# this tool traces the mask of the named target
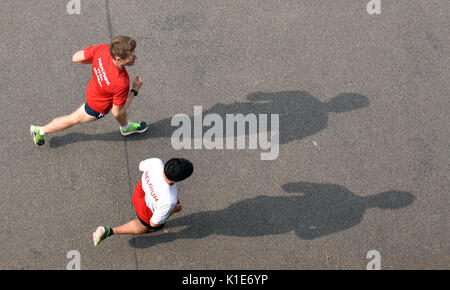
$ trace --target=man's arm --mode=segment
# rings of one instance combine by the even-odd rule
[[[128,108],[131,104],[132,101],[134,97],[134,93],[130,92],[124,105],[120,107],[113,104],[112,110],[113,116],[120,116],[127,112]]]
[[[134,97],[134,93],[130,92],[129,92],[125,103],[123,106],[119,107],[113,104],[112,111],[113,115],[117,118],[116,116],[120,116],[124,114],[127,110],[128,108],[131,104]],[[136,76],[135,80],[133,81],[132,88],[136,90],[137,92],[142,87],[143,83],[139,76]]]
[[[84,50],[80,50],[73,55],[72,60],[74,63],[85,64],[92,64],[92,60],[89,60],[85,59]]]
[[[151,165],[156,158],[150,158],[145,160],[144,160],[139,163],[139,171],[142,172],[146,172],[144,171],[148,169],[152,166]]]
[[[158,227],[163,225],[168,218],[170,214],[170,205],[168,204],[162,204],[158,206],[157,206],[153,213],[153,214],[149,222],[149,224],[153,227]]]
[[[157,224],[153,223],[150,219],[150,225],[153,227],[157,227],[161,226],[161,224]]]
[[[166,206],[162,208],[157,208],[155,211],[149,223],[152,227],[157,227],[162,226],[169,217],[173,214],[182,210],[182,205],[179,199],[177,197],[177,202],[173,209],[172,209],[168,215],[167,214],[169,210],[170,209]],[[155,219],[156,217],[156,221],[165,221],[160,224],[152,223],[152,219]]]
[[[179,199],[177,197],[177,202],[175,206],[169,215],[169,217],[173,214],[177,212],[181,211],[182,207],[182,205]]]

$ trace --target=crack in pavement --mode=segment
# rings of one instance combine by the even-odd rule
[[[127,142],[126,138],[124,138],[124,142],[125,154],[126,164],[128,179],[128,193],[132,192],[131,176],[130,171],[128,153]],[[105,0],[105,6],[107,22],[109,34],[110,41],[113,37],[113,28],[111,20],[110,8],[110,4],[109,0]],[[135,259],[136,269],[139,270],[138,260],[137,258],[136,247],[134,250],[134,255]],[[136,236],[134,234],[133,236],[133,244],[134,242]]]

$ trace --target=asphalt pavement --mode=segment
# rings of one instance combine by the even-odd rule
[[[372,260],[367,254],[373,250],[379,252],[381,269],[450,269],[449,196],[449,110],[450,2],[409,0],[381,1],[381,14],[370,15],[365,8],[369,0],[190,1],[80,0],[80,14],[68,14],[68,0],[28,1],[1,0],[0,5],[0,105],[2,126],[0,176],[0,269],[65,269],[73,259],[68,253],[79,253],[80,269],[365,269]],[[137,41],[137,64],[127,68],[130,78],[139,75],[145,84],[129,109],[129,120],[149,122],[151,128],[143,135],[123,137],[112,115],[47,136],[45,146],[35,147],[29,133],[30,125],[44,125],[56,117],[70,113],[84,103],[86,86],[91,78],[90,66],[71,63],[71,55],[87,46],[105,43],[118,34],[133,36]],[[98,225],[115,226],[136,218],[130,196],[140,177],[139,161],[156,156],[165,161],[173,157],[187,158],[194,163],[194,175],[177,185],[183,210],[167,220],[168,231],[137,236],[113,236],[94,248],[91,235]],[[203,117],[213,115],[223,122],[224,136],[227,115],[255,115],[259,128],[265,125],[261,116],[278,115],[279,151],[274,160],[261,160],[261,153],[268,152],[253,135],[244,133],[245,139],[258,141],[257,148],[223,149],[175,149],[173,143],[175,129],[171,122],[176,114],[186,114],[194,132],[195,107],[201,107]]]

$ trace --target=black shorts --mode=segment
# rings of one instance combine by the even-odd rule
[[[100,113],[99,113],[91,108],[87,103],[86,101],[85,106],[85,110],[88,115],[95,117],[98,119],[100,119],[105,116],[104,114]]]
[[[157,227],[153,227],[149,224],[145,223],[142,219],[139,218],[139,215],[138,218],[141,223],[150,230],[148,231],[151,232],[155,232],[162,229],[165,225],[166,224],[163,224]]]

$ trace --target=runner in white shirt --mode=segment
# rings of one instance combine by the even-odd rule
[[[141,234],[156,231],[162,228],[170,215],[181,210],[182,206],[177,196],[177,189],[175,183],[183,180],[189,177],[193,171],[193,167],[190,161],[180,158],[175,158],[171,159],[165,164],[159,158],[153,158],[142,161],[139,166],[139,169],[143,174],[134,191],[132,199],[138,218],[131,221],[121,226],[112,228],[109,227],[99,226],[93,234],[94,245],[98,245],[101,241],[114,234]]]

